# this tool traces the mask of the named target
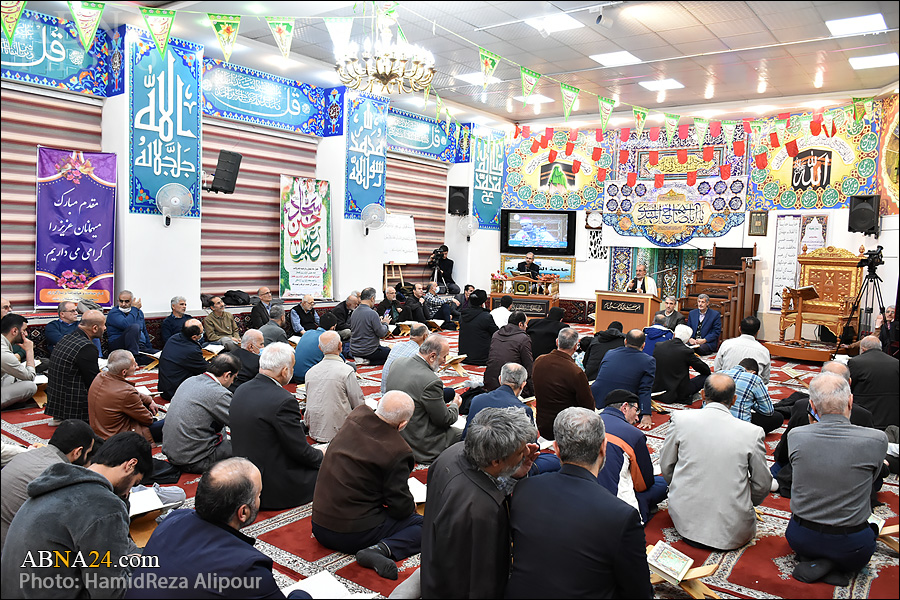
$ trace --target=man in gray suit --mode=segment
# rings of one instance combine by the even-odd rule
[[[448,340],[439,334],[433,334],[423,342],[416,355],[397,359],[393,364],[387,379],[386,387],[388,391],[399,390],[407,393],[415,402],[415,409],[407,427],[400,433],[411,448],[416,461],[420,463],[431,463],[448,447],[461,439],[461,429],[451,427],[458,420],[461,397],[457,394],[449,399],[436,372],[442,367],[449,352]]]
[[[285,331],[283,327],[286,321],[285,311],[283,305],[273,305],[269,311],[270,320],[258,329],[263,334],[264,340],[264,344],[267,346],[277,342],[289,343]]]
[[[765,460],[764,433],[761,428],[732,416],[730,406],[735,402],[735,383],[729,376],[714,373],[705,381],[703,393],[704,406],[702,410],[680,411],[672,415],[670,432],[661,450],[660,465],[663,477],[669,484],[669,512],[677,531],[691,545],[718,550],[733,550],[752,540],[756,532],[756,515],[753,507],[761,503],[769,493],[772,477]]]

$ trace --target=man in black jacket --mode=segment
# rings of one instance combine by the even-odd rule
[[[691,329],[685,325],[676,325],[674,338],[657,344],[653,355],[657,362],[653,387],[653,392],[665,392],[655,397],[659,402],[672,403],[691,404],[693,396],[701,390],[706,379],[711,373],[709,366],[690,348],[685,344],[691,336]],[[699,374],[691,379],[689,370],[691,367]]]
[[[491,341],[491,336],[499,329],[490,313],[483,305],[487,298],[485,290],[476,290],[469,295],[470,307],[462,311],[460,317],[460,327],[458,347],[460,354],[467,354],[464,364],[483,366],[487,364]]]
[[[47,391],[48,400],[44,412],[55,419],[55,424],[62,420],[74,418],[89,422],[88,399],[88,391],[94,379],[99,373],[98,352],[92,340],[101,338],[106,328],[106,319],[102,312],[97,310],[90,310],[85,312],[78,326],[73,332],[66,335],[55,347],[50,359],[49,380]]]
[[[565,314],[564,308],[554,307],[549,310],[547,317],[530,322],[526,330],[532,341],[532,354],[535,359],[556,349],[556,342],[559,331],[570,326],[562,321]]]
[[[236,391],[239,386],[255,378],[259,371],[259,356],[264,346],[264,339],[263,335],[259,330],[253,329],[248,329],[241,338],[241,347],[232,352],[241,362],[241,367],[240,371],[229,388],[232,393]]]
[[[460,288],[455,282],[452,276],[454,261],[446,257],[450,249],[445,245],[441,245],[433,254],[427,265],[434,270],[434,280],[446,287],[447,293],[454,294],[460,293]]]
[[[585,354],[583,361],[586,376],[590,380],[595,379],[603,358],[608,351],[615,348],[623,347],[625,340],[622,323],[618,321],[614,321],[609,324],[607,331],[598,331],[593,338]]]
[[[190,377],[207,371],[208,365],[203,356],[199,341],[203,333],[202,323],[196,319],[189,319],[183,327],[181,333],[171,337],[163,350],[159,360],[158,376],[159,376],[158,386],[161,396],[164,400],[170,401],[181,383]]]
[[[862,339],[860,345],[860,355],[849,360],[848,365],[850,371],[853,402],[869,410],[875,419],[875,427],[883,430],[890,425],[900,426],[900,404],[897,399],[900,394],[900,373],[898,369],[899,361],[882,351],[882,344],[878,337],[871,335]]]
[[[409,295],[404,306],[403,312],[401,317],[401,321],[416,321],[421,323],[425,323],[427,319],[424,310],[424,288],[422,283],[415,283],[413,290],[413,294]]]
[[[339,334],[343,342],[348,342],[351,336],[350,323],[350,316],[359,304],[359,291],[352,291],[345,300],[339,303],[330,310],[334,314],[338,322],[335,329]]]

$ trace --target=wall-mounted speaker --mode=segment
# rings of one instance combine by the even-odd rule
[[[449,186],[448,195],[448,213],[452,215],[461,216],[468,215],[469,209],[469,188],[462,186]]]
[[[216,168],[214,174],[214,178],[209,190],[215,193],[233,194],[237,178],[242,160],[242,155],[235,152],[224,150],[220,150]]]
[[[848,228],[848,232],[857,232],[877,237],[879,235],[880,201],[880,195],[859,195],[861,196],[850,196]]]

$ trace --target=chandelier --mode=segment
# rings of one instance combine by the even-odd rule
[[[421,92],[428,88],[435,74],[433,54],[420,47],[408,43],[401,34],[396,42],[392,42],[392,36],[387,19],[379,19],[379,31],[373,46],[369,38],[365,39],[361,55],[356,43],[351,42],[343,50],[336,50],[337,61],[335,68],[342,83],[349,88],[365,92],[379,92],[384,94]],[[376,87],[380,83],[380,89]]]

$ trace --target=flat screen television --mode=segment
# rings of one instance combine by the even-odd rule
[[[510,210],[502,209],[500,217],[501,239],[501,253],[524,254],[531,252],[539,255],[558,256],[573,256],[575,252],[575,237],[576,215],[575,211],[525,210]]]

